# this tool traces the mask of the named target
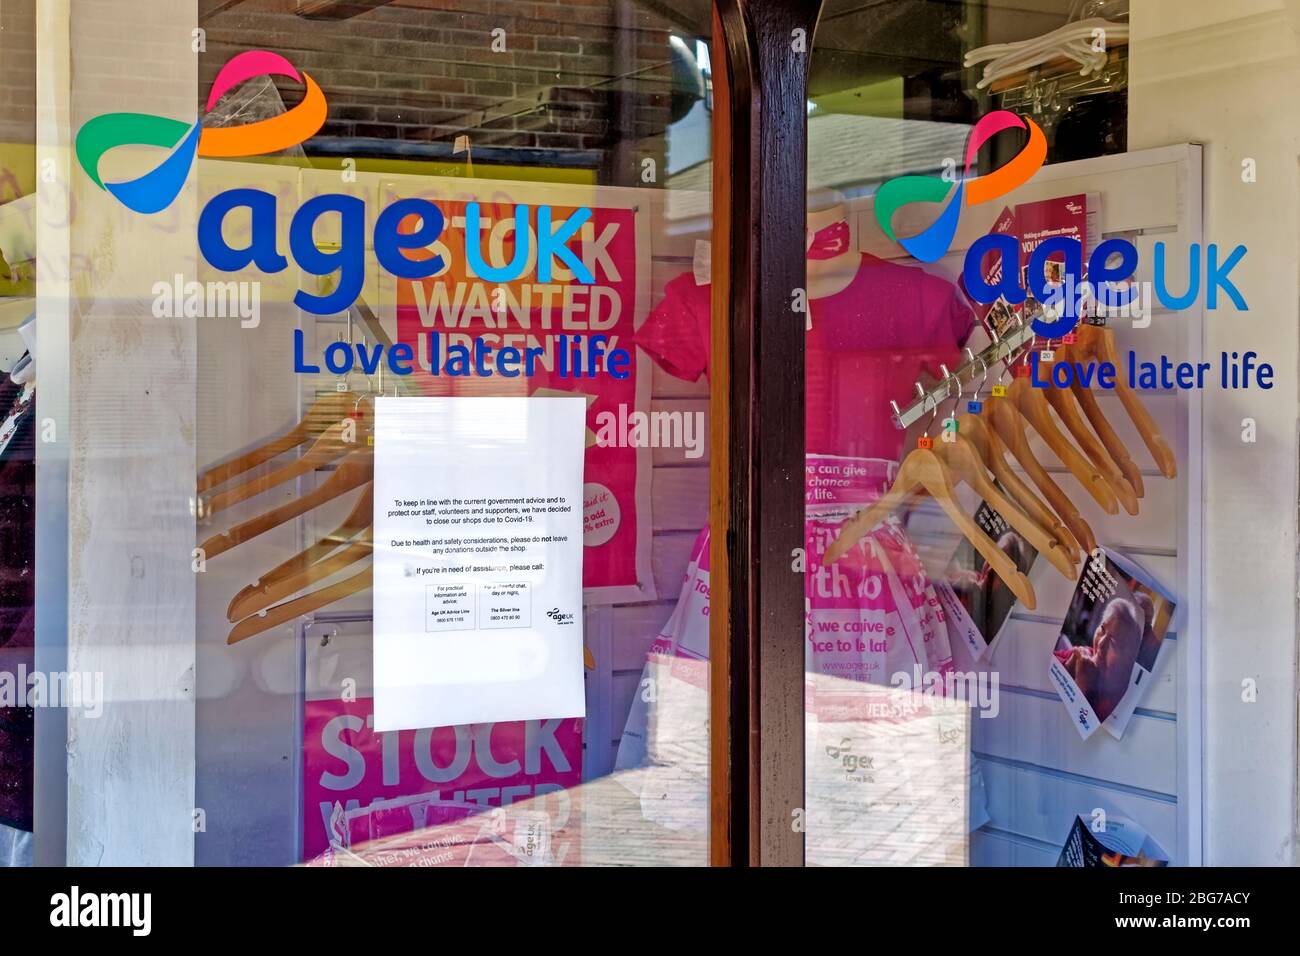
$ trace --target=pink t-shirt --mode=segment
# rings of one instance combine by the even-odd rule
[[[898,459],[903,435],[892,423],[889,401],[908,402],[923,368],[933,378],[939,378],[938,362],[953,365],[975,319],[954,285],[918,268],[886,261],[864,253],[859,271],[841,292],[809,302],[811,321],[806,353],[806,452],[812,454]],[[689,272],[668,282],[664,297],[637,333],[637,342],[669,373],[692,382],[709,371],[711,286],[697,285]]]

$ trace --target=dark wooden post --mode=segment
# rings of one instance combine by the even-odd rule
[[[822,0],[716,0],[714,11],[714,244],[712,252],[712,437],[711,860],[716,865],[803,865],[804,709],[804,574],[794,569],[795,553],[804,546],[805,322],[794,301],[806,299],[804,246],[807,136],[806,91],[813,32]]]

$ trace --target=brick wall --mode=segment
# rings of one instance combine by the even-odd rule
[[[0,0],[0,141],[34,143],[36,98],[35,91],[36,65],[35,26],[35,0]]]
[[[221,65],[238,52],[259,47],[279,52],[317,79],[329,101],[329,121],[307,151],[330,151],[329,141],[360,139],[451,145],[458,134],[469,133],[474,148],[501,147],[522,163],[533,150],[582,151],[600,165],[617,144],[653,138],[663,131],[669,112],[669,22],[627,0],[565,0],[556,3],[521,0],[400,0],[344,20],[308,20],[296,15],[298,0],[247,0],[203,19],[207,50],[200,58],[200,88],[204,96]],[[295,83],[276,83],[289,105],[299,98]],[[504,30],[505,52],[493,51],[493,30]],[[385,146],[376,142],[370,151],[382,154]]]
[[[0,203],[9,201],[30,191],[34,182],[34,155],[21,147],[35,144],[36,79],[35,0],[0,0]]]

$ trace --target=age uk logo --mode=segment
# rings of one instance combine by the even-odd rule
[[[208,113],[224,94],[241,83],[260,76],[276,75],[288,77],[306,87],[301,103],[279,116],[241,126],[203,128],[201,118],[192,124],[162,116],[129,112],[105,114],[91,119],[79,130],[74,147],[78,162],[92,181],[133,211],[143,214],[157,213],[171,204],[183,187],[196,156],[223,158],[255,156],[277,152],[304,142],[321,129],[328,113],[324,93],[308,73],[300,72],[284,57],[262,49],[240,53],[223,66],[213,84],[204,109]],[[99,174],[99,161],[109,150],[126,145],[154,146],[172,150],[151,172],[132,180],[104,183]]]
[[[946,179],[936,176],[903,176],[885,182],[876,193],[874,212],[879,225],[889,239],[898,243],[918,261],[930,263],[942,258],[952,246],[962,207],[980,204],[1008,194],[1029,180],[1045,163],[1047,146],[1043,131],[1032,120],[1024,119],[1009,111],[999,110],[984,115],[968,133],[963,173],[945,209],[936,221],[916,236],[898,238],[893,230],[892,219],[898,209],[915,202],[939,203],[948,197],[952,184]],[[971,180],[971,171],[981,147],[998,133],[1011,128],[1028,129],[1029,141],[1014,158],[993,173]]]

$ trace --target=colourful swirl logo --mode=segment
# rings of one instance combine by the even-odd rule
[[[946,254],[953,242],[962,206],[980,204],[1005,195],[1027,182],[1045,162],[1047,144],[1042,130],[1033,122],[1003,109],[985,115],[975,124],[967,138],[964,171],[944,211],[934,223],[915,236],[899,238],[893,230],[892,219],[899,208],[914,202],[939,203],[948,197],[952,184],[939,176],[905,176],[886,181],[877,192],[874,207],[876,219],[884,233],[920,262],[934,262]],[[971,179],[971,170],[981,147],[996,134],[1010,128],[1029,129],[1029,142],[1014,158],[987,176]]]
[[[79,130],[75,145],[77,160],[90,179],[136,213],[155,214],[170,205],[184,185],[196,155],[227,158],[263,155],[284,150],[307,140],[323,126],[328,112],[324,93],[306,72],[301,73],[284,57],[262,49],[240,53],[223,66],[215,80],[204,108],[208,113],[223,94],[244,81],[263,75],[282,75],[304,85],[306,94],[298,105],[278,116],[237,127],[202,128],[201,119],[191,124],[161,116],[138,113],[109,113],[93,118]],[[129,145],[153,146],[172,150],[161,163],[145,175],[129,181],[104,183],[99,174],[99,163],[104,154],[117,147]]]

